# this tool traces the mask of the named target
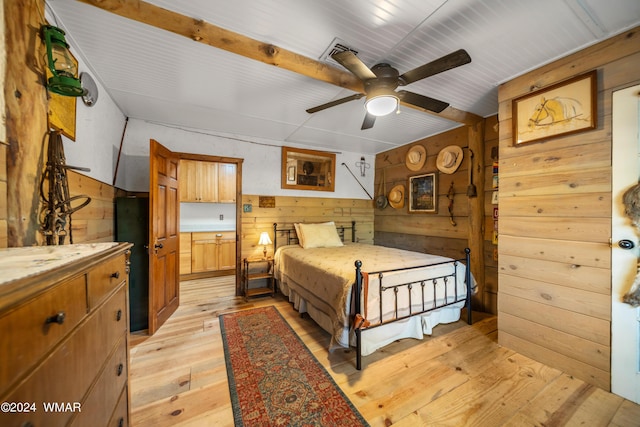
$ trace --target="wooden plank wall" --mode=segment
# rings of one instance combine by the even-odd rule
[[[7,58],[18,58],[14,61],[7,61],[5,78],[3,87],[5,103],[6,131],[6,149],[5,160],[8,188],[5,194],[6,200],[7,246],[27,246],[39,243],[38,222],[38,193],[37,188],[43,164],[44,142],[48,130],[47,119],[47,92],[42,82],[42,74],[45,68],[44,57],[44,45],[38,35],[44,4],[43,0],[28,2],[13,0],[4,0],[5,45]]]
[[[257,245],[261,231],[267,231],[273,241],[273,224],[277,223],[283,226],[292,226],[296,222],[315,223],[319,222],[334,221],[339,225],[350,226],[352,220],[356,220],[356,238],[357,242],[373,244],[373,204],[372,200],[356,199],[345,199],[310,197],[296,197],[278,196],[274,197],[276,204],[272,207],[260,207],[260,196],[254,195],[243,195],[242,201],[243,205],[251,204],[251,212],[242,212],[242,258],[262,257],[263,247]],[[267,248],[269,257],[273,255],[273,246]]]
[[[43,53],[44,47],[38,34],[44,1],[26,2],[11,0],[1,0],[0,4],[2,11],[1,41],[6,49],[7,57],[25,59],[20,61],[7,62],[5,57],[0,58],[0,80],[2,87],[0,106],[3,112],[0,133],[0,247],[16,247],[45,243],[40,231],[39,216],[41,204],[39,189],[40,181],[46,162],[48,125],[47,120],[47,92],[37,71],[44,71]],[[78,211],[72,218],[74,243],[108,241],[114,240],[114,188],[70,170],[68,177],[71,195],[86,194],[92,198],[90,205]],[[26,63],[35,65],[35,67],[25,67]]]
[[[7,176],[6,159],[7,147],[4,141],[0,141],[0,248],[4,248],[8,247],[8,233],[7,220],[8,216],[7,203],[7,193],[8,189],[7,182]]]
[[[409,184],[409,177],[437,171],[438,189],[438,208],[436,214],[418,213],[408,213],[407,198],[403,209],[395,209],[389,206],[384,209],[375,209],[375,244],[458,258],[464,257],[464,248],[469,246],[469,212],[470,206],[467,191],[469,184],[469,153],[467,149],[469,133],[466,125],[453,130],[412,143],[395,149],[380,153],[376,156],[375,175],[375,196],[381,194],[381,183],[384,176],[384,187],[387,195],[395,185],[403,184],[408,192]],[[473,299],[474,309],[493,313],[497,313],[497,262],[493,257],[495,246],[491,243],[493,227],[491,196],[492,160],[491,156],[498,144],[497,116],[486,118],[484,129],[484,149],[485,183],[476,182],[477,192],[485,191],[484,204],[485,215],[484,236],[485,245],[484,268],[484,277],[477,279],[479,290]],[[464,148],[464,159],[459,169],[453,174],[440,173],[435,165],[439,151],[448,145],[458,145]],[[415,143],[425,147],[428,156],[424,166],[420,171],[413,172],[406,167],[405,158],[408,151]],[[448,209],[449,203],[447,196],[452,181],[454,188],[453,219],[456,225],[451,222]]]
[[[499,201],[499,303],[498,307],[499,343],[546,364],[559,369],[606,390],[610,390],[610,361],[611,277],[609,240],[611,235],[611,91],[640,82],[640,31],[636,28],[503,84],[499,89],[499,118],[500,122],[499,153],[500,192]],[[511,114],[512,99],[594,69],[598,71],[598,106],[597,129],[537,143],[513,146]]]
[[[115,205],[116,189],[112,186],[81,174],[70,171],[68,174],[69,189],[71,197],[78,195],[87,195],[91,198],[91,202],[86,206],[82,208],[72,215],[72,231],[74,243],[87,243],[115,241]]]
[[[6,124],[6,115],[1,113],[0,118],[0,248],[6,248],[8,244],[7,211],[7,179],[6,156],[7,151]],[[0,46],[4,47],[0,51],[4,53],[5,39],[4,8],[4,0],[0,0]],[[0,53],[0,88],[4,88],[6,68],[6,58],[4,54]],[[5,98],[4,89],[0,90],[0,111],[5,111]]]

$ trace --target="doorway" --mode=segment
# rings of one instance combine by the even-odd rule
[[[232,242],[235,250],[226,256],[223,261],[233,271],[236,295],[241,294],[240,268],[241,242],[239,238],[241,234],[241,187],[242,159],[188,154],[173,152],[152,139],[150,145],[150,178],[148,240],[149,255],[148,334],[153,335],[180,304],[180,279],[179,275],[181,238],[180,233],[180,164],[183,159],[195,160],[207,163],[212,162],[232,165],[236,175],[233,188],[222,189],[225,195],[235,200],[233,231],[229,231],[226,240]],[[195,175],[194,183],[200,182],[209,185],[212,177]],[[224,199],[231,205],[230,199]],[[210,254],[204,254],[203,259]]]
[[[612,327],[611,386],[612,392],[640,404],[640,310],[622,302],[622,296],[628,291],[635,278],[640,252],[638,246],[638,232],[624,212],[622,196],[626,190],[639,182],[640,172],[640,85],[617,91],[613,92],[612,128],[613,135],[612,146],[612,243],[611,247],[612,293]]]
[[[210,264],[197,263],[197,268],[185,276],[181,276],[181,280],[187,280],[227,275],[234,275],[235,295],[240,295],[241,291],[240,271],[241,235],[242,180],[241,180],[243,159],[218,156],[179,153],[181,168],[185,165],[189,166],[189,172],[183,175],[188,182],[180,184],[181,194],[186,187],[190,188],[188,196],[181,196],[180,222],[181,228],[181,257],[197,255],[204,259],[215,261]],[[185,231],[196,239],[187,241],[182,235]],[[184,256],[183,245],[189,245],[189,254]],[[226,185],[232,177],[233,186]],[[188,224],[190,228],[182,229]],[[212,188],[211,182],[216,182]],[[198,253],[192,253],[192,249]]]

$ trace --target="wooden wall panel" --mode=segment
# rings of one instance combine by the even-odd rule
[[[560,330],[554,325],[552,327],[546,326],[536,321],[530,321],[518,315],[513,315],[503,312],[501,312],[503,332],[520,337],[527,333],[527,339],[532,343],[539,346],[544,346],[553,351],[576,360],[593,366],[600,370],[605,371],[609,370],[610,360],[610,353],[607,351],[609,344],[600,344],[577,336],[571,332],[567,333]]]
[[[572,313],[580,313],[600,319],[610,321],[610,298],[601,294],[551,283],[544,282],[537,278],[536,279],[499,274],[499,298],[504,294],[515,296],[534,302],[564,309]],[[507,302],[499,299],[499,305],[500,312],[510,312]],[[533,304],[528,310],[533,310]]]
[[[611,234],[611,94],[614,89],[628,86],[640,80],[637,71],[640,67],[640,33],[634,29],[503,84],[499,89],[499,162],[500,182],[499,205],[498,318],[500,343],[517,351],[605,389],[610,389],[610,363],[611,271],[609,242]],[[594,69],[598,71],[598,112],[597,129],[540,142],[515,146],[512,142],[512,99]]]
[[[567,287],[579,289],[606,295],[610,294],[610,283],[609,270],[601,268],[592,267],[570,263],[558,262],[554,260],[544,260],[512,256],[512,255],[500,254],[500,265],[499,269],[502,274],[527,278],[534,276],[540,280],[549,283],[553,283]]]
[[[571,372],[571,375],[603,389],[608,389],[610,382],[610,369],[604,370],[596,368],[592,364],[579,361],[574,357],[565,355],[559,352],[552,350],[546,345],[539,345],[528,339],[523,339],[521,335],[513,335],[505,331],[500,330],[499,333],[499,341],[502,346],[512,349],[518,349],[517,352],[536,360],[546,360],[545,364],[565,372]]]
[[[608,243],[608,239],[610,232],[611,221],[607,218],[590,218],[586,217],[582,218],[578,221],[574,218],[558,217],[545,218],[531,217],[509,217],[501,209],[500,214],[500,235],[522,236],[534,238],[544,238],[579,242]]]
[[[376,156],[375,195],[381,194],[383,186],[386,194],[396,185],[403,184],[408,192],[409,177],[426,173],[437,172],[438,180],[438,208],[435,214],[409,214],[406,199],[404,209],[395,209],[389,206],[384,209],[374,209],[375,244],[459,258],[464,256],[464,248],[469,247],[476,230],[472,228],[471,216],[474,206],[467,195],[469,184],[469,151],[471,131],[465,126],[381,153]],[[497,314],[497,261],[494,257],[495,246],[491,243],[494,228],[491,179],[493,175],[492,170],[499,139],[497,115],[486,119],[480,128],[484,147],[475,159],[474,168],[481,168],[482,174],[476,170],[474,178],[479,195],[478,200],[482,212],[474,216],[480,218],[475,226],[484,240],[484,245],[479,244],[482,253],[472,253],[476,265],[474,273],[478,284],[478,292],[473,299],[474,309]],[[439,151],[449,145],[460,145],[464,151],[464,161],[454,174],[439,173],[435,164]],[[405,164],[406,153],[415,143],[424,146],[428,156],[424,166],[420,171],[410,171]],[[450,219],[448,192],[452,182],[454,191],[453,214],[454,225]]]
[[[7,193],[8,189],[7,184],[6,161],[6,156],[7,148],[3,141],[0,141],[0,248],[4,248],[8,247],[8,229],[7,220],[8,216],[7,199]],[[4,130],[4,122],[0,125]]]
[[[543,175],[525,176],[521,179],[514,175],[511,179],[506,179],[500,182],[500,195],[504,197],[519,196],[568,195],[572,197],[580,191],[586,193],[610,192],[611,186],[610,166],[606,166],[601,168],[594,168],[583,170],[574,170],[566,172],[551,173]]]
[[[78,195],[87,195],[92,198],[90,204],[72,214],[72,227],[73,243],[79,243],[107,242],[115,240],[115,201],[116,189],[112,186],[75,172],[69,171],[68,176],[69,190],[72,197]]]
[[[563,308],[536,302],[506,293],[500,293],[500,299],[505,313],[522,318],[531,322],[535,322],[546,327],[555,329],[593,342],[605,346],[609,345],[609,331],[610,325],[607,319],[602,319],[592,315],[572,311],[568,311]],[[498,321],[504,321],[505,327],[509,322],[507,317]]]
[[[40,74],[44,72],[44,45],[38,35],[45,1],[41,0],[30,2],[8,0],[4,2],[4,20],[6,43],[6,54],[8,58],[20,58],[20,60],[7,61],[4,85],[5,110],[3,115],[6,119],[6,139],[8,143],[6,157],[7,180],[10,191],[6,192],[8,214],[6,219],[7,223],[8,246],[30,246],[38,243],[38,206],[39,202],[37,188],[43,164],[44,138],[48,130],[47,119],[47,93]]]
[[[572,265],[597,267],[605,269],[609,269],[611,265],[610,254],[610,248],[608,244],[587,242],[566,241],[555,239],[533,238],[526,236],[500,235],[500,253],[504,255],[511,255],[531,259],[548,260],[552,260]]]
[[[273,241],[273,224],[278,222],[279,226],[292,226],[297,222],[315,223],[319,222],[334,221],[339,225],[350,226],[352,221],[356,220],[356,240],[362,243],[373,244],[373,204],[372,200],[354,199],[343,199],[312,197],[297,197],[275,196],[275,207],[260,207],[260,196],[254,195],[243,195],[242,201],[243,205],[251,204],[251,212],[242,212],[242,258],[261,257],[263,248],[257,244],[261,232],[267,231]],[[273,256],[273,244],[268,248],[268,256]]]

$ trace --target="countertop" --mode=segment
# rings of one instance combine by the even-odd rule
[[[8,309],[22,301],[40,294],[45,291],[54,283],[65,281],[84,273],[93,266],[101,262],[106,258],[130,249],[132,243],[104,242],[102,243],[80,244],[53,246],[36,246],[12,248],[5,248],[0,250],[0,312]]]
[[[235,231],[236,229],[235,224],[180,224],[180,232],[184,233],[191,232],[212,232]]]
[[[118,242],[108,242],[104,243],[79,244],[55,246],[36,246],[12,248],[0,249],[0,284],[7,283],[22,278],[59,268],[64,265],[116,246]]]

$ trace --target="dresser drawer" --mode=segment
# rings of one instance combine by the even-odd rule
[[[70,425],[79,427],[93,425],[98,426],[103,426],[107,425],[120,398],[128,377],[127,366],[127,359],[126,336],[123,334],[117,347],[112,355],[107,361],[101,374],[82,404],[82,412],[78,414]]]
[[[128,387],[125,387],[123,390],[119,400],[114,411],[111,419],[108,424],[108,427],[125,427],[129,426],[129,409],[127,404],[128,400]]]
[[[127,328],[125,287],[123,285],[106,303],[88,317],[87,321],[79,326],[75,332],[61,343],[59,347],[23,382],[4,400],[11,402],[35,402],[38,407],[36,412],[15,414],[0,413],[0,426],[20,426],[29,421],[35,426],[65,426],[77,413],[72,411],[64,412],[45,412],[42,406],[44,402],[62,402],[69,403],[82,402],[87,391],[96,378],[121,337],[126,334]]]
[[[101,301],[120,284],[126,280],[127,275],[126,264],[126,260],[124,256],[120,255],[109,260],[98,266],[88,273],[88,296],[89,308],[92,309],[101,303]]]
[[[28,301],[0,317],[0,347],[2,353],[0,367],[0,383],[2,387],[0,395],[3,395],[7,387],[21,375],[32,368],[39,359],[67,334],[74,329],[87,313],[86,283],[85,276],[81,275],[57,286],[45,293]]]

